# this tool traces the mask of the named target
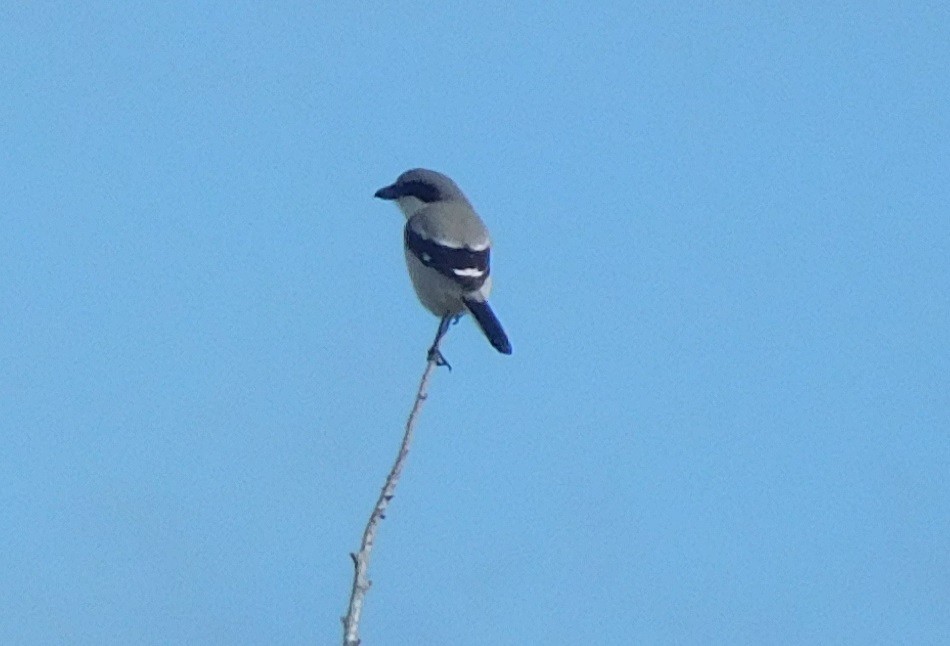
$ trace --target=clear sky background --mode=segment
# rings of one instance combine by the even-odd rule
[[[405,169],[422,165],[449,173],[465,190],[493,232],[494,305],[514,344],[513,356],[497,355],[468,320],[453,328],[443,348],[455,370],[437,372],[400,488],[377,538],[362,632],[366,644],[947,644],[950,640],[950,15],[947,3],[649,3],[416,3],[353,9],[351,3],[8,3],[0,11],[0,642],[6,644],[338,644],[352,573],[350,558],[398,444],[437,321],[416,302],[404,270],[399,211],[371,196]]]

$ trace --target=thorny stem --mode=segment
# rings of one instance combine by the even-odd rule
[[[354,577],[347,612],[342,619],[344,630],[343,646],[360,646],[359,626],[366,594],[371,584],[368,575],[369,562],[377,531],[389,503],[393,497],[408,454],[416,422],[423,403],[427,397],[428,383],[434,370],[441,365],[447,365],[438,348],[441,337],[447,325],[443,319],[435,342],[429,350],[426,367],[421,379],[415,400],[407,420],[404,434],[397,457],[388,475],[363,533],[359,551],[350,555],[354,564]]]

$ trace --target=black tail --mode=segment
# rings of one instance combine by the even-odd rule
[[[511,354],[512,350],[510,342],[499,321],[490,307],[487,302],[465,299],[464,301],[466,306],[493,347],[500,352],[504,354]]]

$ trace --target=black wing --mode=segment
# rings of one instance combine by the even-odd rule
[[[404,231],[406,248],[425,266],[430,267],[459,284],[467,291],[474,291],[479,289],[490,274],[490,249],[474,250],[467,247],[451,247],[431,240],[419,234],[407,223]]]

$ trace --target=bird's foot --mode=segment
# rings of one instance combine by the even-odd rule
[[[435,363],[437,367],[446,366],[451,372],[452,367],[438,348],[434,346],[428,350],[427,361]]]

